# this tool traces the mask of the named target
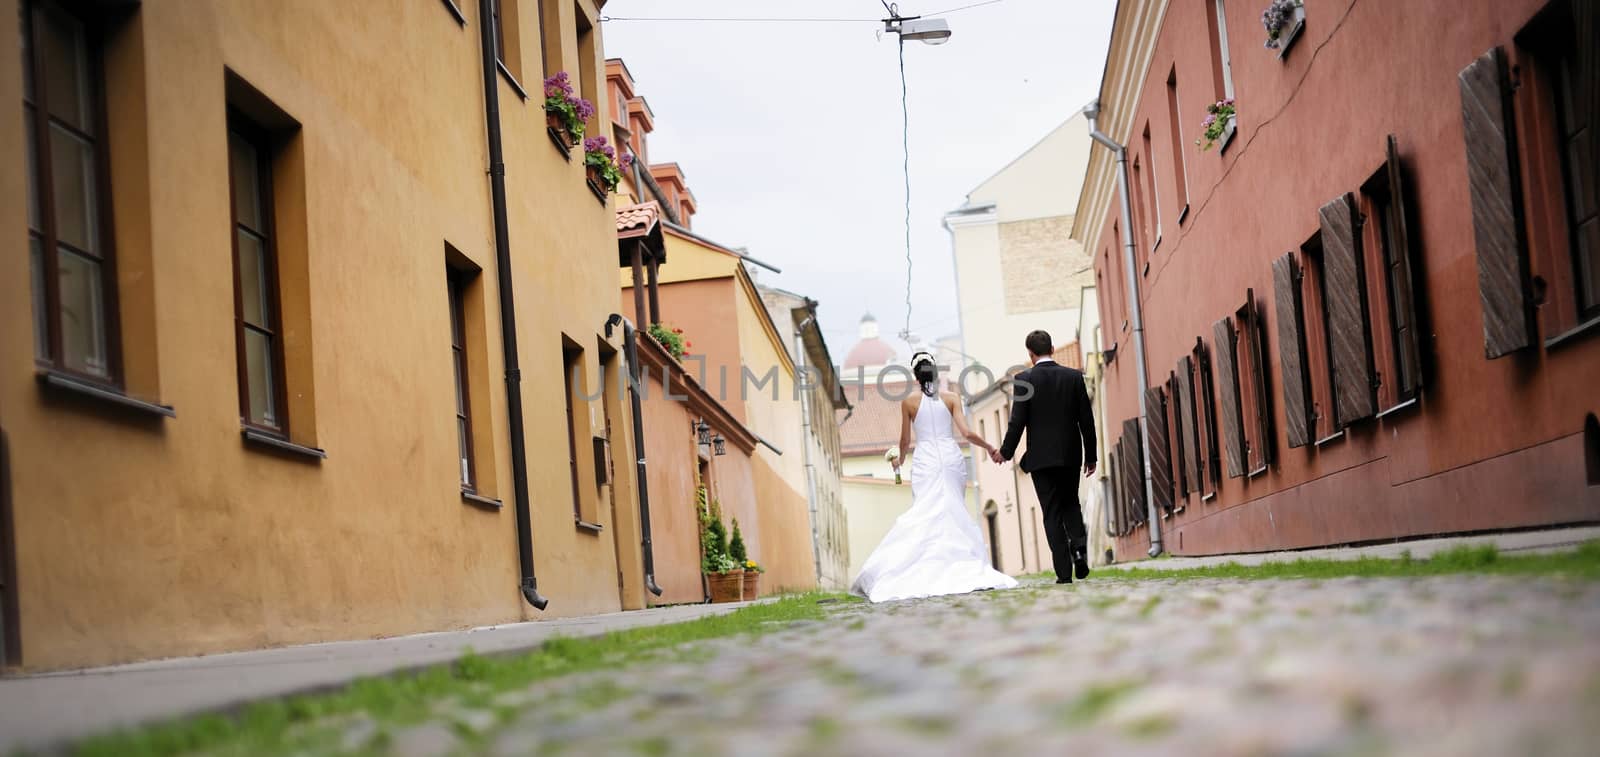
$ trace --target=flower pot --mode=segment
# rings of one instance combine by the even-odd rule
[[[759,582],[761,573],[748,570],[744,572],[743,585],[743,596],[745,600],[752,600],[759,597]]]
[[[579,143],[579,138],[568,130],[565,119],[562,114],[556,111],[547,111],[547,126],[551,133],[570,147],[576,147]]]
[[[742,589],[744,581],[743,571],[732,571],[727,573],[717,574],[706,574],[712,603],[720,603],[737,602],[742,600]]]

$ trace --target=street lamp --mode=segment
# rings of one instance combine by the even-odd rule
[[[913,40],[923,42],[930,45],[942,45],[949,41],[952,34],[946,21],[942,19],[926,19],[918,17],[898,17],[896,6],[890,5],[891,18],[885,20],[885,31],[898,34],[902,41]]]
[[[722,456],[726,454],[725,441],[724,437],[719,434],[712,441],[715,456]]]
[[[709,445],[712,443],[711,434],[711,427],[702,418],[697,423],[692,424],[697,432],[697,442],[701,445]]]

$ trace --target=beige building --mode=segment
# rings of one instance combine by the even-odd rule
[[[1070,343],[1077,324],[1081,287],[1093,284],[1092,260],[1080,244],[1069,236],[1091,144],[1082,114],[1073,116],[969,193],[964,205],[946,214],[943,222],[953,239],[961,333],[966,357],[1001,379],[1009,367],[1027,364],[1023,340],[1029,331],[1043,328],[1051,333],[1058,348]],[[981,379],[968,380],[968,391],[980,391]]]
[[[606,121],[598,2],[499,1],[506,28],[493,35],[476,3],[400,3],[380,13],[309,0],[258,3],[176,0],[97,4],[8,0],[0,12],[0,100],[15,110],[0,122],[0,230],[16,253],[0,256],[0,490],[0,616],[7,666],[44,670],[615,611],[644,606],[633,467],[592,451],[632,449],[623,393],[596,378],[616,375],[620,344],[604,330],[617,293],[614,201],[587,183],[582,158],[548,137],[539,80],[560,70],[598,107],[590,132]]]
[[[831,590],[845,589],[848,585],[849,547],[842,489],[842,457],[837,419],[839,411],[850,411],[850,406],[817,318],[817,301],[774,287],[757,285],[772,321],[780,331],[792,324],[791,352],[798,374],[805,379],[795,384],[794,391],[801,403],[803,434],[800,452],[806,469],[813,549],[819,588]]]

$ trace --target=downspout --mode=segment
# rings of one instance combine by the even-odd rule
[[[822,586],[822,564],[818,518],[816,475],[811,453],[812,426],[810,416],[810,387],[807,354],[804,341],[804,329],[815,322],[815,315],[808,315],[795,329],[795,337],[797,373],[805,379],[803,388],[797,385],[797,393],[801,399],[803,465],[806,477],[815,570],[818,588]]]
[[[492,0],[480,0],[479,9],[489,166],[494,223],[498,293],[505,371],[513,485],[520,571],[520,592],[529,604],[542,612],[549,601],[538,593],[534,570],[529,495],[512,278],[508,233],[507,207],[498,95],[498,80]]]
[[[1147,404],[1144,391],[1148,384],[1142,317],[1142,307],[1139,295],[1134,243],[1134,235],[1129,197],[1127,157],[1126,148],[1099,130],[1096,124],[1100,104],[1096,101],[1084,109],[1092,139],[1111,151],[1116,156],[1119,197],[1123,234],[1123,262],[1126,274],[1129,308],[1138,386],[1136,390],[1139,412],[1139,422],[1144,486],[1148,513],[1147,517],[1151,544],[1148,554],[1153,558],[1163,552],[1159,518],[1153,495],[1153,482],[1150,461]]]
[[[629,379],[629,390],[633,427],[633,446],[635,455],[639,513],[641,521],[641,540],[645,586],[654,596],[661,596],[663,591],[656,581],[654,573],[653,551],[647,483],[647,472],[641,400],[639,390],[642,379],[637,358],[637,332],[632,323],[620,314],[611,314],[605,325],[605,336],[609,339],[615,326],[619,323],[623,325],[624,353]]]

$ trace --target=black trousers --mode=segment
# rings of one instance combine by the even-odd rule
[[[1074,556],[1081,554],[1086,556],[1087,533],[1078,497],[1078,469],[1074,467],[1051,467],[1033,471],[1031,475],[1041,506],[1041,512],[1047,539],[1052,555],[1054,568],[1058,578],[1066,578],[1072,576]]]

